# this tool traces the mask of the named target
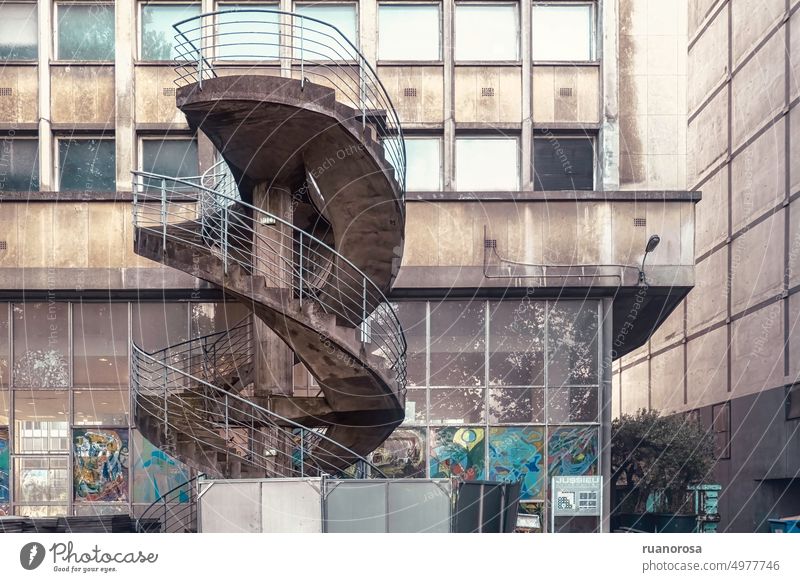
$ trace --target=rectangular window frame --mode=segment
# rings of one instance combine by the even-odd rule
[[[136,64],[159,64],[172,67],[172,59],[164,60],[160,60],[144,59],[142,55],[144,46],[142,38],[143,30],[143,12],[145,7],[150,6],[164,6],[183,5],[185,6],[198,5],[199,10],[199,14],[203,14],[202,2],[198,2],[175,0],[157,0],[153,1],[137,0],[136,21]]]
[[[32,58],[26,58],[22,59],[18,58],[5,60],[3,61],[5,65],[18,63],[21,64],[26,64],[31,65],[37,63],[40,51],[39,40],[38,3],[39,2],[27,0],[15,0],[7,4],[17,4],[32,5],[35,9],[37,20],[37,25],[36,48],[37,56]]]
[[[417,192],[442,191],[444,184],[444,144],[445,142],[443,134],[415,134],[404,134],[404,142],[412,141],[416,139],[423,140],[435,140],[438,142],[439,150],[439,155],[438,186],[436,190],[419,190],[406,188],[408,192]],[[408,184],[408,156],[406,159],[406,181]]]
[[[296,13],[298,7],[344,6],[351,6],[355,7],[355,38],[350,40],[354,44],[356,51],[361,52],[362,43],[361,38],[362,31],[360,22],[361,14],[361,7],[358,0],[353,1],[343,0],[307,1],[292,1],[291,6],[293,13]],[[345,63],[352,63],[356,60],[346,60],[334,59],[326,60],[319,56],[314,59],[328,64]],[[292,45],[291,58],[293,65],[299,65],[300,60],[295,54],[295,50],[299,48],[299,43],[295,45],[296,39],[293,39]]]
[[[61,169],[60,150],[59,145],[62,140],[72,140],[76,141],[87,140],[102,140],[115,142],[116,138],[114,133],[93,132],[84,134],[80,133],[64,134],[55,134],[52,139],[53,151],[53,162],[55,190],[61,193]],[[93,190],[88,192],[103,192],[106,190]],[[115,165],[116,163],[116,143],[115,145]],[[115,168],[115,177],[116,175],[116,166]]]
[[[535,65],[567,65],[576,63],[583,64],[592,64],[599,65],[599,60],[598,5],[596,1],[575,1],[569,2],[533,1],[531,8],[531,39],[530,50],[532,63]],[[544,6],[588,6],[590,9],[590,37],[589,41],[590,51],[590,58],[586,60],[550,60],[536,59],[534,54],[533,23],[535,8],[537,5]]]
[[[456,134],[453,141],[453,181],[456,191],[463,192],[477,191],[484,192],[501,192],[516,191],[520,190],[522,179],[521,141],[522,137],[519,133],[483,133],[465,132]],[[515,140],[517,154],[515,157],[516,166],[515,170],[516,174],[516,186],[512,189],[507,189],[494,187],[490,189],[470,190],[459,183],[457,146],[459,139],[488,140]]]
[[[37,177],[38,185],[37,190],[30,190],[30,192],[41,192],[42,174],[42,170],[40,162],[39,153],[40,142],[38,133],[26,133],[18,132],[11,136],[6,136],[4,139],[8,140],[13,143],[15,141],[33,141],[37,143],[36,154],[37,157],[36,162],[38,173]],[[5,191],[1,187],[0,191]]]
[[[432,65],[442,65],[444,61],[444,28],[443,3],[439,1],[389,0],[382,0],[377,3],[376,23],[376,63],[379,65],[387,65],[410,64],[417,66]],[[411,58],[395,59],[381,59],[380,54],[380,8],[383,6],[434,6],[438,8],[438,57],[435,59],[415,59]]]
[[[76,60],[66,59],[61,56],[58,38],[59,34],[58,17],[58,10],[59,6],[83,5],[86,6],[111,6],[116,15],[116,3],[107,1],[67,0],[69,1],[56,1],[52,2],[52,49],[53,61],[57,64],[88,64],[100,66],[115,66],[115,59],[105,60]],[[115,35],[115,44],[116,42],[116,33]]]
[[[210,49],[206,48],[203,53],[207,54],[212,53],[211,57],[216,61],[224,63],[226,67],[234,68],[238,66],[257,65],[273,68],[280,65],[283,46],[274,47],[278,52],[278,58],[272,58],[228,59],[219,56],[219,47],[214,47]],[[224,11],[230,6],[248,6],[259,7],[265,4],[269,4],[275,11],[281,11],[281,5],[279,1],[269,2],[271,1],[245,0],[222,0],[215,2],[215,11]],[[286,44],[289,39],[281,18],[279,14],[278,26],[279,28],[280,45]],[[217,17],[214,22],[214,27],[215,35],[219,30],[219,18]]]
[[[453,62],[455,66],[464,65],[471,66],[489,63],[496,66],[510,66],[522,64],[522,24],[521,5],[519,1],[513,0],[506,0],[494,2],[483,0],[468,0],[462,1],[454,2],[452,10],[452,49]],[[456,13],[459,6],[489,6],[493,7],[504,6],[513,6],[516,10],[516,28],[515,32],[516,46],[516,55],[514,59],[505,59],[499,60],[491,59],[481,60],[459,59],[457,55],[457,39]]]
[[[149,141],[153,142],[174,141],[181,141],[192,140],[196,142],[198,146],[198,176],[173,176],[186,178],[187,177],[198,178],[203,174],[200,170],[200,162],[199,141],[197,135],[176,133],[170,133],[168,134],[137,134],[136,138],[137,156],[137,161],[136,166],[138,171],[145,172],[143,165],[144,157],[144,144]]]
[[[587,132],[581,133],[577,130],[563,130],[563,133],[554,133],[556,139],[587,139],[591,140],[593,153],[592,170],[592,188],[589,190],[574,190],[577,192],[588,192],[595,191],[598,186],[601,182],[598,150],[599,144],[599,135],[595,132]],[[535,146],[535,141],[539,139],[548,139],[547,135],[542,134],[541,131],[550,131],[543,128],[535,128],[533,134],[531,146],[532,166],[532,171],[534,191],[546,191],[536,189],[536,169]],[[561,190],[564,191],[573,191],[571,190]]]

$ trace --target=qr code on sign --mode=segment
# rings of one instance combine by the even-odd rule
[[[557,509],[562,510],[573,510],[575,507],[575,494],[571,492],[559,492],[557,498]]]

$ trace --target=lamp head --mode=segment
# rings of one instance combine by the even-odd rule
[[[652,235],[648,240],[646,247],[646,254],[651,252],[660,244],[660,239],[659,235]]]

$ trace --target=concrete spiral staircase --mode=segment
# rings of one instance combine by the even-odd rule
[[[193,129],[204,133],[215,146],[221,161],[201,177],[162,176],[144,172],[134,172],[135,250],[138,254],[207,281],[250,309],[254,316],[232,328],[149,353],[133,345],[132,380],[137,425],[149,440],[205,474],[226,477],[271,477],[341,473],[364,459],[404,420],[406,343],[398,319],[385,295],[399,267],[403,247],[405,159],[401,129],[390,100],[371,67],[337,29],[315,19],[275,11],[245,10],[203,15],[177,24],[177,104]],[[320,397],[295,397],[285,391],[264,396],[253,351],[258,321],[263,322],[301,361],[320,385]]]

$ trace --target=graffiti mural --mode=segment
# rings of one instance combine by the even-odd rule
[[[558,475],[569,476],[592,475],[597,474],[598,445],[598,433],[596,427],[559,427],[550,429],[548,444],[548,466],[550,476]]]
[[[372,461],[388,478],[424,478],[426,474],[426,452],[425,433],[424,429],[398,429],[378,448],[373,452]]]
[[[431,428],[430,445],[430,477],[435,478],[444,478],[455,477],[465,480],[480,480],[485,478],[485,429],[477,427],[467,427],[461,428],[449,427]]]
[[[134,456],[133,463],[133,502],[138,503],[151,503],[157,500],[160,496],[190,479],[189,471],[187,467],[153,445],[138,432],[134,432],[133,437]],[[179,502],[189,502],[188,490],[180,497]]]
[[[123,429],[109,429],[87,428],[73,430],[73,444],[74,466],[73,470],[74,498],[76,502],[95,501],[128,501],[128,431]]]
[[[9,442],[9,433],[7,427],[0,427],[0,505],[4,504],[9,502],[9,485],[10,465]]]
[[[510,482],[521,481],[521,499],[541,499],[544,495],[543,489],[545,480],[543,468],[544,448],[544,429],[537,427],[491,427],[489,431],[489,479]]]

